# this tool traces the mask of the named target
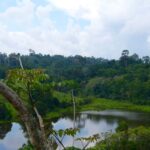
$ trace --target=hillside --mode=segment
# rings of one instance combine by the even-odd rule
[[[37,54],[33,51],[28,55],[22,55],[21,57],[24,67],[28,69],[36,68],[40,68],[44,69],[46,73],[50,76],[50,83],[55,82],[59,83],[59,86],[55,87],[56,90],[63,92],[67,92],[73,89],[78,96],[91,96],[103,98],[113,99],[122,100],[120,101],[127,100],[136,104],[149,105],[150,103],[150,57],[146,56],[141,58],[136,54],[130,55],[128,50],[124,50],[120,56],[119,60],[109,60],[101,58],[87,57],[83,57],[78,55],[74,56],[67,57],[59,55],[52,56],[48,55]],[[0,77],[1,79],[5,78],[8,70],[10,69],[19,68],[18,54],[12,54],[8,55],[0,53]]]

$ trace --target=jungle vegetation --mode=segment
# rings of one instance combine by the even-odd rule
[[[63,109],[69,110],[72,106],[71,95],[69,95],[72,90],[74,91],[74,96],[78,99],[77,102],[79,106],[79,110],[97,109],[114,108],[135,110],[139,110],[149,112],[150,110],[150,56],[145,56],[141,58],[136,54],[129,55],[129,50],[123,50],[119,60],[109,60],[101,58],[88,57],[78,56],[80,55],[65,57],[66,56],[56,55],[52,56],[48,55],[37,54],[31,49],[29,55],[12,54],[8,55],[0,53],[0,93],[4,96],[0,98],[0,113],[2,114],[0,119],[5,120],[17,119],[22,122],[23,122],[29,136],[29,142],[38,150],[47,150],[51,149],[49,145],[54,143],[49,142],[49,134],[46,133],[43,123],[43,118],[47,118],[53,114],[55,117],[55,112],[60,111]],[[106,138],[101,142],[96,145],[104,150],[111,148],[113,150],[122,148],[129,149],[136,149],[138,145],[140,148],[144,145],[137,140],[140,138],[147,138],[144,141],[145,150],[149,147],[149,129],[143,128],[129,130],[127,126],[122,130],[118,129],[119,132]],[[21,58],[24,69],[20,69],[20,64],[18,58]],[[32,129],[36,126],[36,130]],[[8,102],[5,102],[7,98]]]
[[[49,83],[59,83],[59,86],[55,86],[55,90],[62,92],[67,92],[72,89],[74,89],[76,95],[81,96],[79,97],[86,96],[92,96],[101,98],[114,99],[121,101],[130,101],[130,102],[142,105],[150,105],[150,56],[145,56],[141,58],[136,54],[130,55],[129,50],[123,50],[121,55],[118,60],[113,59],[111,60],[100,58],[88,57],[78,56],[80,55],[65,57],[66,56],[56,55],[53,56],[49,55],[36,54],[34,50],[30,50],[30,55],[22,55],[20,56],[25,69],[32,69],[41,68],[45,70],[46,74],[48,74],[50,78]],[[0,53],[0,78],[5,79],[7,75],[8,70],[18,68],[20,68],[18,58],[17,60],[19,54],[11,53],[13,54],[8,55]]]

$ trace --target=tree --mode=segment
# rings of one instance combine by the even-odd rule
[[[139,59],[139,58],[138,54],[134,53],[135,54],[131,55],[131,57],[134,61],[138,61]]]
[[[129,50],[123,50],[122,53],[122,57],[127,57],[129,54]]]
[[[150,57],[148,56],[144,56],[142,59],[145,64],[149,64],[150,62]]]
[[[128,62],[129,50],[123,50],[122,53],[120,60],[123,66],[124,65],[126,68],[128,64]]]
[[[35,55],[35,51],[33,49],[29,49],[30,56],[31,55]]]
[[[38,112],[38,111],[34,105],[34,102],[32,98],[31,91],[34,87],[46,78],[46,76],[44,75],[42,70],[26,70],[19,69],[10,71],[8,76],[7,83],[12,88],[8,87],[5,83],[0,82],[0,94],[1,94],[9,101],[19,114],[20,116],[21,121],[23,122],[26,128],[28,136],[29,136],[29,140],[36,150],[50,150],[53,148],[50,146],[50,142],[47,138],[45,132],[43,121],[41,117]],[[21,98],[19,97],[21,96],[20,90],[22,90],[28,94],[25,96],[28,96],[28,101],[26,102]],[[16,79],[19,84],[16,84],[16,87],[15,85]],[[12,89],[14,89],[19,93],[17,93]]]

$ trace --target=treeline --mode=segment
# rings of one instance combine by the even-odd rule
[[[109,60],[101,58],[87,57],[83,57],[78,55],[74,56],[64,57],[66,56],[56,55],[52,56],[48,55],[37,54],[32,50],[30,50],[30,54],[26,55],[18,56],[20,55],[15,53],[8,55],[0,53],[0,77],[1,79],[5,78],[8,70],[11,69],[20,67],[18,59],[20,56],[22,61],[25,68],[29,69],[36,68],[43,68],[50,77],[51,81],[48,82],[54,82],[61,83],[56,88],[57,90],[65,92],[69,91],[71,89],[75,89],[76,93],[84,96],[94,96],[98,97],[114,99],[123,100],[128,100],[140,104],[150,104],[150,57],[146,56],[141,58],[136,54],[130,55],[128,50],[123,50],[119,60]]]

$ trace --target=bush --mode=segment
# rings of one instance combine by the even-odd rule
[[[124,150],[149,150],[150,146],[150,126],[149,128],[141,127],[137,127],[139,128],[129,129],[128,132],[124,132],[124,131],[116,133],[110,136],[106,139],[98,143],[95,147],[89,149],[92,150]],[[127,135],[129,136],[126,136]]]

